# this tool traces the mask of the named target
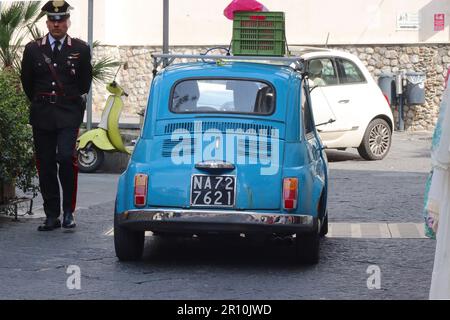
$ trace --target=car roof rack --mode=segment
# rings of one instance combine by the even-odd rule
[[[289,45],[289,50],[299,54],[305,54],[313,52],[319,52],[323,51],[324,52],[329,52],[333,50],[329,48],[311,46],[291,45]]]
[[[152,54],[154,68],[152,73],[155,75],[158,67],[162,65],[164,68],[170,65],[177,59],[192,59],[201,60],[205,62],[206,60],[213,61],[219,63],[222,61],[235,61],[252,62],[270,64],[275,64],[280,63],[285,66],[290,67],[297,71],[303,71],[304,67],[304,58],[297,56],[284,57],[272,56],[244,56],[222,55],[207,55],[203,54],[195,55],[173,54]],[[294,63],[295,67],[292,66]]]

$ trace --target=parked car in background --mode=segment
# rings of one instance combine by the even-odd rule
[[[292,237],[296,259],[304,263],[317,263],[319,259],[319,241],[328,231],[327,197],[328,191],[328,163],[313,119],[310,102],[308,83],[300,72],[286,65],[237,61],[225,56],[217,61],[201,62],[204,56],[198,56],[198,62],[166,66],[153,80],[143,128],[128,167],[119,180],[114,217],[114,238],[116,254],[120,260],[135,260],[141,257],[144,245],[144,231],[149,230],[160,236],[175,234],[201,237],[216,234]],[[172,59],[185,57],[170,55]]]
[[[357,56],[348,53],[335,50],[312,48],[303,51],[302,56],[307,62],[311,81],[313,87],[311,95],[314,116],[320,136],[326,148],[335,149],[357,148],[362,158],[369,160],[382,160],[388,153],[391,145],[394,120],[388,100],[383,94],[367,69]]]

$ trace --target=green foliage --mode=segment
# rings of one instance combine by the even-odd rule
[[[20,74],[20,61],[19,52],[24,40],[29,36],[34,39],[42,38],[45,34],[35,25],[45,14],[41,12],[41,1],[35,1],[25,2],[13,1],[10,5],[2,6],[0,14],[0,60],[4,68],[11,68]],[[108,82],[114,77],[115,71],[121,63],[109,57],[105,57],[92,62],[93,68],[93,80],[97,82]],[[94,48],[101,44],[95,41],[93,45]]]
[[[36,175],[33,148],[32,130],[28,124],[29,108],[29,103],[27,98],[21,88],[20,80],[17,74],[7,69],[0,71],[0,184],[15,181],[17,187],[24,192],[33,192],[35,195],[38,189],[34,182]]]
[[[20,70],[20,62],[19,51],[23,41],[31,31],[35,29],[35,24],[42,16],[40,12],[41,1],[20,2],[16,1],[9,4],[11,5],[2,6],[0,14],[0,60],[5,68],[12,68],[15,70]]]

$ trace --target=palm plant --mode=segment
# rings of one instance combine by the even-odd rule
[[[20,59],[19,52],[25,38],[29,37],[36,39],[43,37],[44,33],[37,27],[36,23],[45,15],[40,9],[41,5],[40,1],[21,2],[16,1],[8,5],[0,8],[0,61],[4,68],[20,72]],[[109,57],[105,57],[92,62],[93,68],[93,79],[97,82],[108,82],[114,75],[114,71],[121,63]],[[101,44],[96,41],[93,45],[93,49]]]
[[[20,62],[19,51],[23,41],[28,35],[30,31],[30,28],[34,28],[35,24],[42,16],[40,9],[40,1],[21,2],[15,1],[10,4],[10,5],[2,7],[0,13],[0,61],[3,65],[3,67],[9,69],[20,70]]]

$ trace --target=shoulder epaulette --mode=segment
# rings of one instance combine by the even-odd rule
[[[40,47],[44,45],[46,45],[47,39],[47,37],[42,37],[37,39],[36,38],[35,43]]]

